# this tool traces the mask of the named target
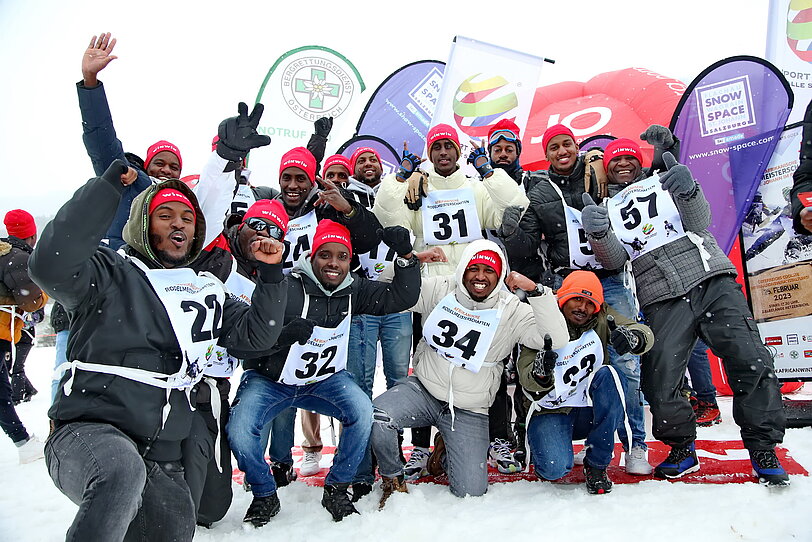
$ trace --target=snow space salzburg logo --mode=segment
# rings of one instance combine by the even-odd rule
[[[347,109],[356,93],[356,87],[351,69],[342,59],[327,52],[311,49],[287,58],[286,63],[280,66],[282,73],[280,84],[282,94],[287,105],[293,113],[306,120],[313,121],[321,117],[328,116],[338,117]]]

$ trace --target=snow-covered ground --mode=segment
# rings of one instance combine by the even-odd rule
[[[588,496],[583,486],[521,481],[492,485],[482,498],[456,499],[445,486],[430,484],[409,485],[409,495],[395,494],[382,512],[377,511],[377,490],[358,504],[360,513],[335,524],[320,504],[321,490],[298,482],[279,490],[283,510],[263,529],[246,529],[241,521],[252,497],[235,484],[234,501],[226,517],[211,529],[198,529],[196,541],[298,541],[321,539],[333,541],[390,541],[557,540],[617,540],[692,541],[812,541],[812,518],[809,514],[812,500],[812,478],[793,475],[791,487],[774,493],[756,484],[688,484],[649,480],[634,484],[616,484],[608,496]],[[3,473],[0,494],[0,541],[62,541],[77,508],[54,487],[41,460],[29,465],[18,465],[17,450],[8,438],[0,435],[0,469]],[[40,392],[32,401],[17,408],[28,429],[44,437],[48,431],[47,412],[54,348],[38,347],[33,350],[27,363],[27,373]],[[812,471],[812,428],[788,429],[784,445],[800,464]],[[699,439],[732,440],[739,438],[737,427],[732,422],[730,397],[719,398],[724,422],[711,428],[699,428]],[[330,443],[329,428],[325,422],[323,436],[326,445]],[[812,399],[812,389],[806,389],[800,394]],[[98,540],[105,540],[105,533],[99,533]]]

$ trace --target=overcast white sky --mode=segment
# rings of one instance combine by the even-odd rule
[[[119,41],[114,53],[119,57],[102,73],[117,131],[126,149],[144,157],[147,146],[161,138],[177,143],[184,157],[184,174],[199,173],[220,120],[235,113],[237,101],[252,102],[268,69],[282,53],[303,45],[322,45],[335,49],[355,64],[368,87],[359,103],[366,102],[379,83],[396,68],[419,59],[446,60],[454,35],[461,35],[557,60],[555,65],[546,64],[540,84],[569,80],[584,81],[601,72],[641,66],[687,83],[713,62],[732,55],[764,56],[768,7],[767,0],[604,1],[412,2],[311,1],[307,2],[242,1],[214,2],[159,1],[119,2],[0,0],[0,61],[4,82],[0,91],[0,154],[4,171],[0,179],[0,215],[13,208],[25,208],[36,216],[51,215],[93,172],[82,143],[75,84],[81,77],[80,60],[91,36],[109,30]],[[327,150],[330,154],[349,134],[350,126],[339,128]]]

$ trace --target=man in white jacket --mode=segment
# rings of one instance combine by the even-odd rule
[[[569,341],[566,323],[558,308],[552,291],[515,272],[506,277],[506,259],[497,244],[486,240],[477,240],[466,246],[454,275],[424,278],[419,301],[411,310],[423,315],[423,335],[413,357],[414,374],[374,400],[374,420],[371,440],[383,481],[380,507],[394,491],[406,492],[397,436],[404,427],[436,426],[444,438],[450,489],[455,496],[479,496],[487,491],[487,456],[489,444],[488,409],[496,394],[503,368],[502,361],[517,343],[541,349],[545,333],[550,335],[554,345],[563,346]],[[503,282],[512,290],[522,289],[527,292],[528,304],[501,287]]]

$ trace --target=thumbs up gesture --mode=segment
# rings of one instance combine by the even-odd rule
[[[544,345],[542,350],[538,352],[535,358],[532,371],[534,375],[540,378],[544,378],[552,375],[558,358],[558,354],[552,350],[552,339],[549,334],[545,334],[544,341]]]

